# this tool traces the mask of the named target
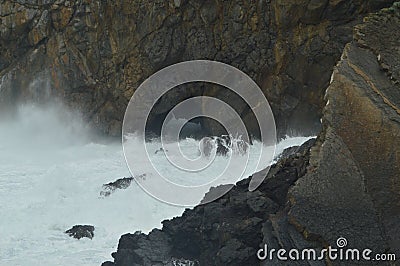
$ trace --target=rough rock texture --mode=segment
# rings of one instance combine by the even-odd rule
[[[134,180],[134,178],[132,177],[122,177],[124,178],[120,178],[115,181],[107,183],[102,186],[102,190],[100,192],[100,196],[103,197],[108,197],[118,189],[127,189],[131,184]],[[138,176],[135,178],[144,179],[146,178],[146,174],[143,174]]]
[[[95,230],[94,226],[90,225],[75,225],[70,229],[65,232],[67,234],[72,237],[77,239],[86,238],[92,239],[94,236],[94,230]]]
[[[248,179],[241,181],[227,194],[221,198],[211,203],[186,210],[182,216],[168,221],[164,221],[162,230],[155,229],[148,235],[137,233],[123,235],[120,240],[117,252],[113,253],[114,263],[109,262],[103,265],[168,265],[168,261],[172,258],[192,261],[193,265],[246,265],[256,265],[258,261],[256,253],[263,241],[263,236],[268,239],[273,247],[278,246],[279,234],[284,234],[288,231],[296,232],[293,226],[288,225],[284,209],[288,188],[300,177],[306,172],[309,154],[309,148],[314,144],[315,140],[310,140],[300,148],[296,154],[281,160],[273,166],[263,184],[254,192],[248,192]],[[290,236],[283,240],[285,245],[291,245],[293,241],[302,245],[306,244],[298,232],[296,239],[292,240]],[[277,230],[277,236],[272,235],[273,230]],[[257,174],[264,175],[263,171]],[[263,230],[269,232],[264,234]]]
[[[400,51],[400,34],[398,30],[400,23],[400,3],[366,18],[363,24],[356,27],[354,41],[346,46],[341,60],[335,68],[330,85],[326,93],[327,105],[324,111],[324,138],[323,143],[315,152],[310,161],[315,169],[302,178],[290,192],[292,207],[290,213],[291,221],[302,229],[307,237],[316,238],[325,243],[332,243],[339,235],[346,236],[353,247],[369,247],[378,252],[388,251],[397,253],[399,258],[400,246],[400,87],[399,81]]]
[[[119,136],[124,110],[134,91],[143,80],[161,68],[176,62],[195,59],[213,59],[232,64],[249,74],[260,86],[270,101],[276,117],[280,134],[293,132],[314,133],[319,130],[319,120],[323,104],[323,92],[328,84],[331,71],[339,57],[344,46],[350,39],[352,28],[366,13],[387,6],[394,1],[386,0],[324,0],[320,1],[310,0],[291,1],[285,0],[251,1],[195,0],[120,1],[58,0],[0,0],[0,106],[4,107],[19,100],[48,101],[50,95],[59,95],[72,109],[81,110],[88,120],[103,132]],[[215,86],[202,85],[173,92],[162,99],[149,120],[155,123],[177,102],[192,95],[206,94],[226,99],[235,105],[251,130],[256,125],[251,115],[240,100]],[[215,124],[206,121],[203,126],[213,133],[218,133]]]
[[[323,129],[315,143],[309,142],[296,151],[288,150],[289,158],[284,158],[271,168],[263,184],[253,193],[247,191],[248,180],[240,181],[233,190],[215,202],[186,211],[182,216],[169,221],[163,221],[163,230],[154,230],[148,235],[138,233],[121,236],[117,252],[113,254],[115,260],[104,265],[162,265],[171,258],[184,258],[203,265],[261,265],[254,253],[266,242],[270,248],[305,248],[314,247],[318,250],[328,246],[337,247],[336,242],[339,237],[347,238],[347,248],[372,249],[372,256],[378,253],[393,253],[400,258],[400,86],[399,82],[400,50],[400,33],[398,29],[400,22],[400,3],[395,5],[367,17],[362,24],[355,27],[354,38],[345,48],[340,61],[335,68],[325,97],[326,101],[323,119]],[[311,261],[287,262],[283,261],[261,262],[262,265],[397,265],[393,262],[327,261]],[[266,174],[262,171],[256,174]]]
[[[133,180],[133,177],[126,177],[118,179],[116,181],[105,184],[102,187],[102,191],[100,191],[100,196],[103,197],[107,197],[111,195],[115,190],[120,189],[124,189],[128,188],[131,184]]]

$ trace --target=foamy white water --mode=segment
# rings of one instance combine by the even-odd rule
[[[158,201],[147,194],[134,182],[127,190],[119,190],[105,198],[98,197],[103,185],[122,177],[131,176],[123,158],[122,148],[120,142],[100,141],[94,142],[77,116],[55,107],[39,108],[31,106],[21,108],[19,114],[12,119],[0,123],[0,265],[99,265],[104,261],[111,259],[110,253],[116,250],[120,235],[130,232],[140,231],[147,232],[156,227],[161,228],[161,221],[179,215],[183,212],[183,208],[169,205]],[[63,232],[77,224],[89,224],[95,226],[94,238],[77,240],[69,237]],[[277,145],[276,154],[280,154],[284,148],[302,143],[310,138],[288,138]],[[189,154],[196,152],[197,142],[193,140],[186,140],[181,143],[183,150]],[[154,158],[159,168],[168,167],[162,163],[161,154],[155,154]],[[161,145],[155,141],[149,146],[156,151]],[[217,170],[225,158],[216,158]],[[199,174],[199,181],[208,177],[208,172]],[[185,175],[178,175],[176,180],[187,180]],[[138,154],[138,163],[142,155]],[[188,181],[196,183],[198,180]]]

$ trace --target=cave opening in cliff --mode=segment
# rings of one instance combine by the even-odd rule
[[[244,124],[251,139],[260,139],[261,134],[257,120],[253,112],[247,103],[237,94],[231,90],[220,85],[203,82],[192,82],[194,83],[185,84],[175,87],[163,95],[156,103],[151,110],[150,114],[147,119],[146,128],[146,139],[150,140],[160,136],[163,124],[167,122],[175,123],[175,121],[169,121],[168,115],[171,111],[172,120],[178,121],[185,118],[175,114],[173,108],[185,101],[195,97],[203,97],[201,101],[203,101],[201,105],[193,104],[191,112],[200,114],[196,117],[185,121],[185,123],[180,132],[179,139],[184,139],[188,137],[196,139],[200,139],[207,136],[220,136],[229,134],[226,129],[217,119],[204,116],[206,105],[207,97],[212,97],[220,100],[232,107],[238,114],[241,120]],[[236,125],[240,121],[232,121],[229,123]],[[223,112],[222,108],[220,111]]]

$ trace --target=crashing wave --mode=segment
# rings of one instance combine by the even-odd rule
[[[208,157],[215,153],[222,156],[242,155],[246,155],[249,151],[250,143],[243,140],[241,136],[237,137],[233,137],[230,135],[224,135],[220,137],[209,137],[203,138],[200,142],[200,148],[201,152],[204,156]]]

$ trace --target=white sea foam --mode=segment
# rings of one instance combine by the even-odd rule
[[[93,142],[87,129],[77,115],[55,106],[43,108],[32,106],[20,107],[19,113],[11,119],[0,122],[0,265],[100,265],[103,261],[111,259],[110,253],[116,250],[120,235],[130,232],[140,231],[147,232],[153,228],[161,226],[161,221],[179,215],[183,212],[183,208],[167,205],[154,199],[142,190],[134,182],[128,189],[118,191],[105,198],[98,197],[103,184],[130,175],[124,160],[121,144],[117,141],[113,142]],[[77,224],[90,224],[96,226],[94,240],[85,239],[77,240],[65,235],[64,231]],[[277,145],[276,154],[281,153],[285,147],[301,144],[309,138],[285,138]],[[182,150],[190,156],[196,152],[197,141],[190,139],[181,141]],[[157,167],[163,168],[162,154],[151,153],[157,163]],[[160,143],[154,141],[149,147],[155,151],[160,148]],[[216,159],[216,168],[226,159],[221,157]],[[198,177],[202,180],[208,177],[209,173],[205,172]],[[178,176],[177,180],[187,180],[184,175]],[[138,163],[142,155],[138,154]],[[188,180],[195,183],[199,180]]]

